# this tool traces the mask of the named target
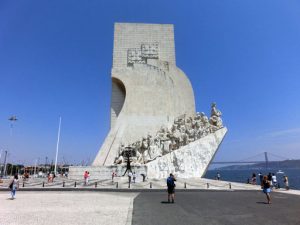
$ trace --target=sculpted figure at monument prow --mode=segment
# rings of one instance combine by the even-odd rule
[[[217,103],[212,103],[211,110],[211,116],[209,121],[211,125],[211,130],[212,132],[219,129],[223,127],[223,123],[221,118],[222,114],[220,110],[217,109],[216,104]]]

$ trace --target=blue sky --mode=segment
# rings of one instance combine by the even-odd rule
[[[110,72],[112,64],[113,36],[113,26],[115,22],[170,23],[175,25],[175,34],[177,66],[185,72],[191,81],[195,94],[197,111],[209,112],[211,102],[216,101],[223,114],[223,120],[229,131],[216,156],[216,160],[238,160],[266,151],[288,158],[300,158],[300,26],[300,1],[257,0],[241,1],[203,1],[145,0],[77,1],[71,0],[57,1],[10,1],[0,1],[0,149],[9,150],[9,160],[22,163],[33,163],[38,157],[42,163],[47,155],[51,161],[55,156],[56,142],[59,116],[62,115],[62,124],[59,160],[71,163],[87,162],[93,160],[109,129],[110,96],[111,88]],[[8,117],[15,114],[19,119],[14,125],[11,136]]]

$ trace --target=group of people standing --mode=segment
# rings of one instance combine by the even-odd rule
[[[271,204],[271,198],[270,194],[273,188],[280,188],[280,186],[277,180],[277,178],[275,174],[274,173],[270,173],[267,175],[263,175],[261,172],[258,174],[260,179],[260,184],[263,191],[264,194],[265,192],[267,199],[267,203],[270,204]],[[288,176],[287,178],[286,174],[283,178],[283,180],[285,187],[286,190],[289,190]],[[256,177],[255,173],[253,173],[252,178],[252,183],[255,184],[256,184]]]
[[[271,188],[280,188],[280,183],[279,183],[276,175],[274,174],[276,173],[270,173],[267,175],[265,175],[270,184]],[[285,174],[283,177],[283,182],[286,190],[289,190],[289,185],[288,178]],[[264,176],[261,172],[257,175],[259,176],[260,184],[262,184],[264,177]],[[254,172],[252,175],[252,184],[256,185],[256,175]]]

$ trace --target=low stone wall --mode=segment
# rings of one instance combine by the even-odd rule
[[[112,173],[112,172],[116,172],[117,176],[121,176],[125,173],[126,169],[126,164],[125,166],[117,165],[113,165],[109,166],[71,166],[69,169],[69,179],[71,179],[82,180],[83,178],[84,172],[87,171],[90,173],[90,179],[97,179],[102,180],[107,179],[111,179]],[[147,175],[147,167],[144,165],[140,166],[132,166],[132,172],[134,172],[139,175],[143,173]]]

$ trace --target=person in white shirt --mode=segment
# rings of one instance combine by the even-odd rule
[[[11,182],[9,186],[9,187],[11,191],[11,199],[14,199],[16,194],[16,190],[19,189],[19,182],[17,173],[14,177],[14,178]]]
[[[277,188],[277,178],[275,174],[273,172],[272,175],[272,181],[273,187]]]
[[[135,183],[136,177],[136,173],[134,171],[133,173],[133,183]]]

